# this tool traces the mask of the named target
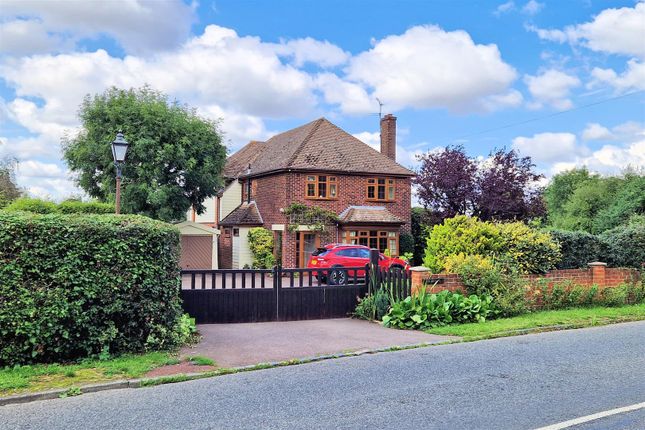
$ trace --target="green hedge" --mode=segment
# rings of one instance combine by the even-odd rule
[[[97,202],[96,201],[88,202],[84,202],[77,200],[67,200],[57,204],[53,202],[29,197],[22,197],[15,200],[3,209],[12,212],[21,211],[42,214],[56,213],[69,214],[114,214],[115,208],[113,204]]]
[[[588,263],[596,261],[604,261],[605,247],[604,243],[598,236],[582,231],[573,231],[555,230],[551,232],[552,237],[560,244],[561,248],[562,258],[556,266],[557,269],[586,268]]]
[[[179,292],[179,232],[171,225],[138,216],[37,214],[0,211],[0,366],[38,362],[69,360],[101,354],[117,354],[169,347],[178,342],[178,323],[182,314]]]
[[[564,231],[558,230],[550,232],[555,240],[560,243],[562,252],[562,259],[557,265],[558,269],[575,268],[586,268],[589,262],[600,261],[607,263],[611,267],[626,267],[641,268],[645,261],[645,223],[634,223],[617,227],[597,235],[579,231]]]
[[[269,230],[262,227],[256,227],[249,230],[248,236],[250,249],[253,255],[253,268],[265,269],[272,268],[275,264],[275,259],[273,253],[273,233]]]

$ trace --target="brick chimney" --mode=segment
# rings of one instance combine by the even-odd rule
[[[380,121],[380,131],[381,147],[380,152],[390,158],[396,161],[396,117],[391,114],[385,114]]]

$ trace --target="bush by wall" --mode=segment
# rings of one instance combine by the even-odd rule
[[[621,226],[604,232],[599,235],[600,240],[604,243],[605,247],[602,261],[606,261],[610,267],[628,267],[641,268],[645,263],[645,224],[641,223],[635,223]]]
[[[22,197],[15,200],[3,209],[12,212],[21,211],[42,214],[54,213],[73,214],[77,213],[90,214],[110,214],[114,213],[115,209],[113,204],[97,202],[84,202],[76,200],[66,200],[59,204],[53,202],[34,198]]]
[[[573,231],[555,230],[551,232],[552,237],[560,244],[562,256],[561,260],[556,265],[556,269],[586,268],[588,263],[596,261],[605,261],[603,257],[604,253],[604,245],[598,236],[582,231]]]
[[[539,231],[520,222],[504,223],[483,222],[474,217],[469,217],[460,215],[446,220],[441,224],[434,226],[427,241],[424,260],[424,265],[436,273],[445,270],[446,259],[450,256],[462,253],[468,255],[480,255],[509,263],[523,273],[544,273],[555,266],[560,257],[559,245],[552,239],[549,233]]]
[[[143,217],[135,216],[37,214],[0,211],[0,366],[26,363],[68,360],[100,354],[114,354],[169,347],[182,340],[180,318],[182,314],[179,293],[179,232],[170,225]]]
[[[273,267],[275,264],[275,259],[273,253],[273,233],[267,229],[260,227],[256,227],[249,230],[248,236],[250,249],[253,255],[253,267],[264,269]]]
[[[640,268],[645,262],[645,223],[639,222],[635,222],[620,226],[597,235],[579,231],[566,231],[558,230],[550,232],[555,240],[560,243],[562,254],[562,260],[556,265],[558,269],[579,268],[585,268],[589,262],[598,261],[606,262],[611,267],[627,267]]]

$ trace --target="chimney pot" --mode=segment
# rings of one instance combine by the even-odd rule
[[[381,153],[395,161],[396,161],[396,117],[391,114],[386,114],[381,118],[380,123]]]

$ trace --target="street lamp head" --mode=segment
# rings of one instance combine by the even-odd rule
[[[123,134],[120,130],[116,136],[115,140],[111,143],[113,156],[115,163],[124,163],[128,146],[128,142],[125,139]]]

